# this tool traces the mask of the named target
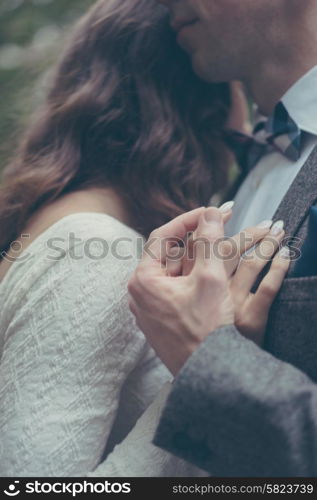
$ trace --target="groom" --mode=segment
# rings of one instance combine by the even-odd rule
[[[134,302],[134,310],[141,321],[143,330],[162,359],[167,359],[176,376],[156,433],[155,444],[205,469],[215,476],[317,476],[317,275],[316,268],[317,250],[316,205],[317,199],[317,1],[311,0],[161,0],[170,10],[172,27],[176,30],[179,44],[190,54],[194,70],[204,79],[211,82],[242,80],[262,112],[270,120],[256,130],[263,152],[257,157],[245,155],[245,174],[236,193],[234,215],[226,230],[233,234],[264,219],[284,220],[287,234],[303,242],[301,261],[292,263],[287,277],[271,311],[263,349],[241,336],[234,326],[218,326],[202,336],[189,327],[195,305],[182,310],[179,304],[193,291],[175,288],[173,297],[175,314],[169,317],[158,312],[164,311],[169,299],[164,293],[165,282],[163,277],[151,290],[151,278],[140,282],[140,277],[150,275],[150,263],[144,260],[129,286]],[[206,294],[218,284],[206,279]]]

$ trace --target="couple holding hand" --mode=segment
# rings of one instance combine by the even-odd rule
[[[317,451],[317,268],[316,264],[317,218],[317,8],[316,0],[160,0],[99,0],[79,23],[59,65],[50,91],[13,162],[6,168],[0,199],[1,250],[0,285],[1,320],[0,329],[1,475],[42,476],[315,476]],[[242,170],[233,189],[235,202],[225,202],[220,208],[208,207],[211,196],[228,188],[227,175],[232,158],[227,146],[234,150]],[[259,109],[253,136],[247,134],[245,99],[235,81],[241,81]],[[52,243],[68,241],[62,258],[51,258]],[[105,242],[121,249],[102,258]],[[140,263],[137,250],[140,237],[145,244]]]

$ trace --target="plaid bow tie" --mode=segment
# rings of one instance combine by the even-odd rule
[[[275,108],[273,113],[268,119],[262,116],[257,122],[253,131],[253,137],[231,130],[226,131],[224,138],[227,144],[235,154],[238,163],[244,172],[250,172],[255,166],[262,156],[276,150],[294,162],[298,160],[301,155],[302,133],[297,125],[289,115],[283,103],[279,102]]]

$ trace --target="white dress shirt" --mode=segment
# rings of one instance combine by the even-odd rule
[[[307,132],[304,136],[304,142],[301,157],[294,163],[276,150],[262,157],[256,166],[250,173],[241,186],[236,196],[232,219],[226,224],[226,234],[230,236],[249,226],[255,225],[266,219],[271,219],[287,192],[289,188],[314,148],[317,144],[317,65],[299,80],[286,92],[281,100],[292,118],[303,132]]]

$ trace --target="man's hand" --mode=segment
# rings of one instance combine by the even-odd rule
[[[145,251],[141,262],[129,283],[130,301],[130,308],[136,318],[137,323],[163,362],[175,376],[191,355],[212,331],[223,325],[234,323],[234,307],[230,296],[228,276],[222,258],[214,256],[213,245],[224,236],[222,212],[215,208],[201,208],[180,216],[151,234],[148,243],[148,251]],[[196,230],[196,239],[193,265],[190,273],[184,276],[170,277],[166,267],[166,260],[169,248],[169,242],[175,242],[176,238],[184,240],[188,232]]]

